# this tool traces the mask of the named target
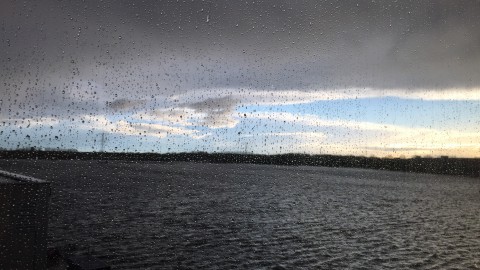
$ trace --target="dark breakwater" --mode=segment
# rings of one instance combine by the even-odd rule
[[[185,153],[168,153],[164,154],[154,153],[112,153],[90,152],[62,151],[27,151],[20,150],[16,151],[0,151],[0,159],[37,159],[60,160],[119,160],[142,161],[175,162],[197,162],[220,163],[238,163],[273,165],[302,166],[340,167],[351,168],[364,168],[369,169],[424,173],[470,176],[471,177],[480,177],[480,158],[457,158],[445,157],[435,158],[427,157],[403,158],[385,158],[354,156],[319,155],[297,154],[288,154],[268,155],[233,153],[207,153],[203,152]]]

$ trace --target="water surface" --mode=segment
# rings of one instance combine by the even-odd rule
[[[108,262],[116,269],[266,269],[281,265],[288,269],[388,269],[440,269],[444,268],[477,269],[480,265],[480,180],[471,178],[340,168],[274,166],[270,165],[171,163],[111,161],[0,161],[1,168],[53,181],[49,234],[51,245],[77,244],[81,252],[90,252]]]

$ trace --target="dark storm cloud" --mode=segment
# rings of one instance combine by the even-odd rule
[[[0,53],[1,104],[0,117],[26,117],[37,114],[82,114],[98,110],[113,100],[128,100],[133,103],[146,99],[156,99],[157,105],[167,102],[170,96],[188,93],[197,89],[225,89],[321,91],[325,89],[368,88],[381,90],[400,89],[411,91],[426,89],[441,91],[451,88],[477,88],[480,83],[480,1],[474,1],[92,1],[2,1],[0,8],[1,16]],[[188,102],[195,104],[201,100],[195,99]]]
[[[143,105],[145,105],[146,102],[142,100],[134,100],[122,99],[118,99],[111,102],[110,102],[106,105],[110,108],[115,111],[119,111],[138,108],[139,107]]]

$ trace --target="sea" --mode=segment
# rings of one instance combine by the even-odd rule
[[[51,181],[52,189],[49,211],[49,247],[74,246],[79,254],[91,254],[107,263],[114,269],[480,269],[480,179],[462,177],[360,169],[242,164],[218,164],[182,162],[162,163],[150,161],[10,160],[0,160],[0,169],[28,175]]]

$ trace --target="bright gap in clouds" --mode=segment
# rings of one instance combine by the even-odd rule
[[[177,101],[178,105],[167,108],[152,108],[145,105],[149,102],[131,101],[118,101],[112,105],[105,115],[81,115],[66,119],[42,118],[4,121],[0,137],[6,148],[42,147],[46,148],[77,149],[81,151],[99,151],[103,146],[105,151],[120,152],[189,152],[193,151],[254,153],[263,154],[294,153],[408,157],[418,155],[438,156],[477,157],[480,150],[480,101],[470,100],[428,100],[385,97],[340,99],[285,103],[272,101],[284,98],[270,95],[270,101],[260,105],[241,103],[240,98],[231,96],[207,99],[202,102],[184,103]],[[102,135],[106,139],[102,146]]]

